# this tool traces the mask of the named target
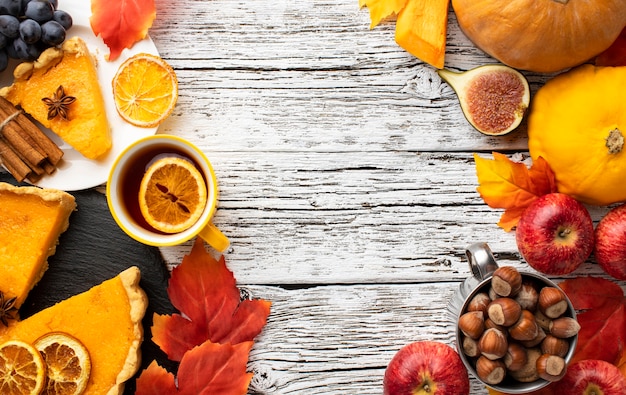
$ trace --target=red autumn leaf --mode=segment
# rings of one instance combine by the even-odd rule
[[[144,370],[136,381],[136,390],[135,395],[153,395],[157,394],[164,395],[172,395],[177,394],[177,389],[175,383],[175,379],[173,374],[166,371],[165,369],[158,365],[156,361],[152,361],[150,365]]]
[[[270,309],[271,302],[263,300],[248,300],[240,301],[240,293],[233,274],[226,266],[223,255],[218,261],[206,251],[202,240],[198,237],[189,255],[185,256],[181,264],[173,269],[168,288],[168,294],[172,303],[181,313],[172,315],[154,315],[154,323],[152,328],[153,340],[172,360],[180,361],[186,351],[209,340],[214,343],[228,343],[235,344],[253,340],[260,333],[267,321]]]
[[[110,50],[109,59],[112,61],[118,58],[122,51],[127,48],[131,48],[135,43],[147,37],[148,31],[156,17],[156,9],[154,0],[91,0],[91,10],[92,14],[90,18],[91,28],[96,36],[100,35],[104,42]]]
[[[607,49],[596,57],[595,62],[596,66],[626,66],[626,26],[620,34],[614,43]]]
[[[579,277],[566,280],[559,284],[570,299],[575,309],[579,312],[577,316],[578,321],[581,326],[577,348],[572,362],[588,359],[599,359],[615,364],[617,363],[626,345],[626,299],[620,286],[609,280],[593,277]]]
[[[182,359],[178,372],[179,395],[212,395],[216,394],[227,395],[241,395],[246,394],[253,374],[247,372],[247,363],[250,350],[253,344],[252,340],[234,345],[213,343],[209,341],[187,352]]]
[[[474,156],[479,186],[477,190],[485,202],[492,208],[505,208],[498,225],[508,232],[516,225],[523,212],[534,200],[540,196],[557,191],[554,174],[545,160],[540,156],[529,169],[525,164],[512,161],[503,154],[493,152],[493,160],[482,158],[475,153]]]
[[[247,372],[247,363],[250,350],[253,345],[253,341],[240,343],[236,345],[226,344],[218,344],[208,341],[184,354],[178,369],[178,389],[175,383],[174,375],[168,372],[154,361],[141,374],[137,381],[137,387],[135,395],[207,395],[211,394],[230,395],[239,395],[246,394],[253,374]]]

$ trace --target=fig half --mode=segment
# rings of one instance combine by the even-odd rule
[[[443,69],[437,71],[440,77],[452,87],[457,95],[463,112],[466,118],[473,127],[484,134],[492,136],[504,135],[516,129],[522,121],[530,102],[530,91],[527,79],[519,71],[504,65],[494,64],[481,66],[464,72],[455,72]]]

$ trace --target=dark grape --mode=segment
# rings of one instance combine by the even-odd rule
[[[4,48],[9,44],[11,43],[11,39],[10,39],[2,34],[0,34],[0,49]]]
[[[58,22],[54,21],[49,21],[41,25],[41,41],[52,46],[60,44],[65,40],[66,34],[65,29]]]
[[[25,43],[20,37],[13,40],[13,48],[15,52],[17,59],[23,60],[30,61],[36,60],[38,58],[42,51],[37,45]]]
[[[0,72],[5,70],[7,68],[8,64],[8,55],[6,51],[7,50],[1,49],[0,52]]]
[[[20,16],[22,8],[21,6],[22,0],[0,0],[0,14],[5,15],[11,15],[16,17]]]
[[[35,21],[31,19],[24,19],[20,24],[19,30],[20,36],[25,43],[29,44],[33,44],[39,41],[42,35],[42,30],[40,25]]]
[[[11,15],[0,15],[0,32],[4,35],[9,38],[16,38],[19,34],[19,27],[20,23],[18,19]]]
[[[53,17],[54,11],[53,7],[48,0],[31,0],[27,5],[23,15],[26,17],[35,20],[41,24],[51,20]]]
[[[69,30],[72,26],[73,24],[73,20],[70,14],[64,11],[60,10],[56,10],[53,16],[53,20],[61,24],[65,30]]]

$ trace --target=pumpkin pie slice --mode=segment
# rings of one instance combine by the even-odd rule
[[[140,277],[140,270],[134,266],[125,270],[115,277],[95,286],[87,291],[60,302],[29,317],[22,321],[10,321],[9,327],[1,327],[0,332],[0,343],[10,340],[19,340],[32,344],[40,337],[51,332],[64,332],[78,339],[88,350],[91,361],[91,371],[89,381],[83,394],[102,395],[122,394],[125,382],[137,372],[140,366],[140,347],[143,340],[143,329],[141,322],[146,310],[148,302],[146,295],[139,285]]]
[[[69,217],[76,208],[75,197],[63,191],[29,186],[18,187],[7,183],[0,183],[0,267],[2,271],[0,278],[0,289],[3,293],[6,300],[13,297],[17,297],[15,304],[17,308],[23,303],[31,289],[41,278],[48,267],[47,261],[49,256],[55,253],[59,237],[69,226]]]
[[[95,61],[92,57],[85,42],[80,37],[74,37],[65,41],[60,48],[53,47],[44,51],[36,61],[22,63],[15,68],[13,85],[0,89],[0,95],[21,108],[44,126],[50,129],[82,155],[90,159],[98,159],[107,153],[112,145],[111,135],[101,90],[98,79]]]

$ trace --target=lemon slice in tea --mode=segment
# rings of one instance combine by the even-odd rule
[[[201,217],[207,202],[207,188],[203,177],[199,170],[188,160],[177,157],[165,157],[155,161],[148,169],[143,177],[139,191],[139,202],[140,210],[147,223],[154,228],[165,233],[178,233],[190,228]]]
[[[44,385],[46,378],[46,366],[42,357],[38,351],[30,344],[17,340],[11,340],[0,345],[0,393],[17,395],[40,394]]]
[[[131,124],[141,127],[153,127],[158,125],[168,117],[176,105],[178,94],[178,84],[176,75],[172,67],[161,58],[157,56],[145,53],[139,53],[126,60],[119,68],[112,81],[114,100],[117,110],[121,117]]]
[[[34,344],[35,348],[40,352],[47,366],[47,381],[42,394],[51,395],[78,395],[83,393],[87,386],[91,369],[91,360],[87,349],[79,340],[68,334],[60,332],[52,332],[41,337]]]

